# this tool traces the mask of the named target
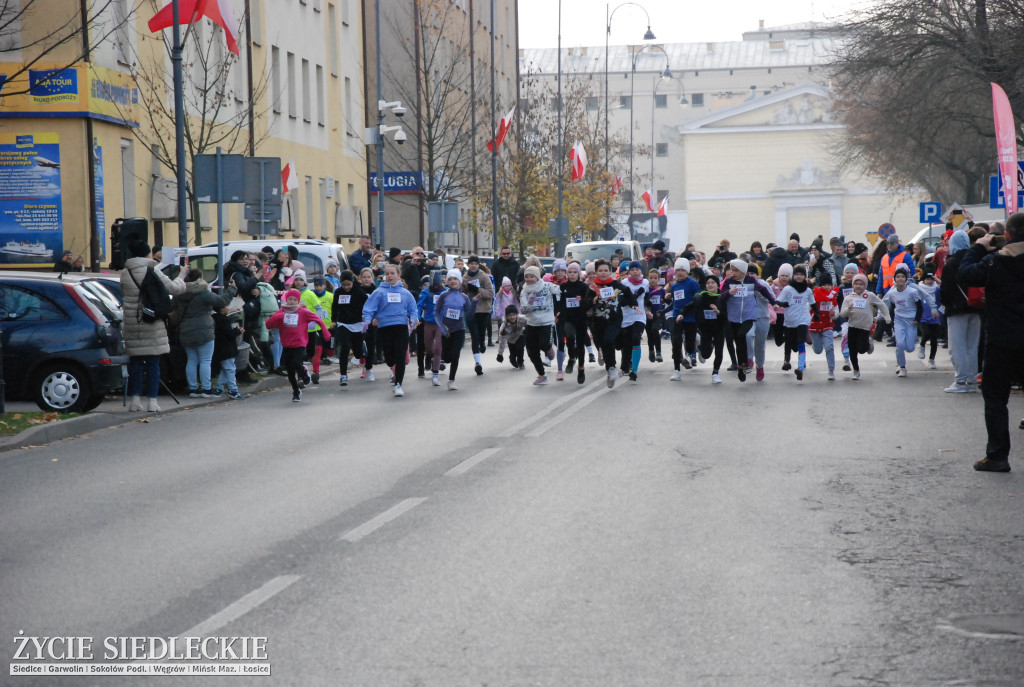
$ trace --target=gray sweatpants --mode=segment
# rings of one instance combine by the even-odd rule
[[[955,382],[965,384],[976,384],[978,352],[981,332],[981,319],[979,313],[953,315],[947,316],[948,342],[950,355],[955,371]]]

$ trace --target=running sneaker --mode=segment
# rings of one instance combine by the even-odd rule
[[[576,367],[575,363],[576,359],[571,356],[567,358],[565,368],[566,371],[570,371]]]
[[[589,362],[593,363],[596,362],[595,355],[595,354],[591,352],[588,357],[589,358]]]
[[[632,370],[631,369],[628,373],[628,378],[629,376],[630,381],[635,382],[637,381],[637,372]]]
[[[875,346],[874,344],[874,340],[873,339],[869,339],[868,346],[868,354],[873,354]]]
[[[649,349],[649,361],[653,363],[656,361],[655,353],[653,349]]]
[[[830,370],[827,377],[828,381],[835,381],[836,377],[834,371]]]
[[[857,370],[853,372],[853,377],[851,378],[855,381],[859,381],[861,378],[861,374],[859,370]]]
[[[604,363],[603,354],[599,352],[597,361],[599,365],[604,366]],[[594,362],[593,358],[595,357],[591,353],[590,358],[590,362]]]
[[[925,346],[926,345],[922,344],[918,347],[917,355],[919,359],[924,359],[926,355]]]
[[[843,371],[848,372],[852,370],[851,363],[850,365],[849,359],[846,359],[846,361],[843,366],[842,369]]]
[[[454,391],[458,389],[458,388],[455,381],[453,380],[449,380],[447,384],[447,389],[450,391]]]
[[[478,376],[483,375],[483,369],[481,364],[477,363],[474,368],[476,373]]]
[[[607,378],[606,383],[608,388],[613,388],[618,377],[618,368],[614,367],[609,368],[607,372]]]
[[[898,377],[906,377],[907,375],[907,371],[905,367],[901,367],[897,370],[896,375]]]
[[[683,368],[687,369],[691,369],[691,363],[689,359],[684,356],[680,359],[680,363]]]
[[[748,358],[746,366],[747,372],[751,371],[755,366],[755,362],[753,358]]]
[[[790,371],[792,368],[791,364],[789,360],[785,360],[783,364],[781,369],[784,371]]]
[[[721,384],[722,380],[720,376],[716,371],[712,375],[712,383],[715,384]]]
[[[446,366],[445,362],[442,361],[439,366],[439,371],[442,372],[446,371]]]
[[[746,376],[745,368],[741,367],[736,370],[737,372],[737,376],[740,382],[745,382]]]
[[[934,359],[929,359],[928,364],[929,368],[933,370],[937,370],[937,366],[936,363]]]
[[[704,357],[702,353],[698,353],[698,360],[702,365],[706,360],[706,358]]]
[[[440,386],[440,380],[439,375],[435,373],[435,374],[432,375],[432,385],[436,387]]]
[[[663,358],[661,354],[659,353],[657,353],[655,362],[660,363],[664,362],[663,361]]]
[[[360,378],[362,379],[366,379],[367,377],[367,371],[364,369],[361,373]]]
[[[577,374],[577,380],[578,384],[585,384],[585,373],[583,367],[579,367]]]
[[[987,457],[974,463],[973,468],[977,471],[1002,472],[1004,473],[1012,471],[1007,459],[1000,461],[991,459]]]
[[[375,381],[375,377],[372,370],[367,370],[366,373],[366,377],[365,377],[367,382],[373,382]]]
[[[346,375],[341,375],[340,380],[340,386],[344,387],[348,385],[348,376]]]
[[[727,369],[727,371],[731,372],[738,371],[738,366],[736,363],[732,363]]]
[[[966,383],[955,382],[951,386],[944,389],[944,392],[949,393],[953,393],[962,394],[971,393]]]
[[[243,400],[244,398],[237,390],[227,391],[227,397],[233,400]]]
[[[319,385],[319,381],[320,377],[319,373],[314,372],[311,376],[311,380],[313,385]]]
[[[764,379],[765,375],[763,367],[756,367],[756,381],[761,383]]]
[[[302,393],[300,389],[299,391],[295,391],[293,394],[292,401],[296,403],[301,401],[301,399]]]
[[[538,376],[533,383],[535,385],[545,385],[549,382],[546,376]]]
[[[557,372],[556,381],[563,381],[564,379],[564,374],[562,371],[558,371],[560,372]]]
[[[395,383],[393,389],[393,395],[396,397],[404,397],[404,392],[400,383]]]
[[[798,367],[794,370],[795,375],[798,380],[802,380],[803,378],[803,369],[802,369]]]
[[[697,364],[697,359],[695,356],[691,356],[690,359],[691,367],[695,368]],[[700,361],[703,362],[703,361],[704,360]]]
[[[682,376],[680,370],[675,370],[671,376],[669,381],[681,381]]]

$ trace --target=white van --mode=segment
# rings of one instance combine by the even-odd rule
[[[348,269],[347,257],[341,244],[321,240],[309,239],[265,239],[263,240],[248,240],[226,241],[223,245],[223,259],[225,263],[229,261],[232,254],[238,250],[258,252],[267,245],[277,251],[293,245],[298,251],[298,259],[305,266],[308,278],[324,275],[326,262],[332,259],[338,262],[341,270]],[[204,280],[211,284],[216,283],[218,270],[217,242],[188,249],[189,266],[202,271]]]
[[[596,241],[571,243],[566,246],[565,261],[578,260],[583,266],[589,261],[593,261],[601,258],[610,259],[618,249],[623,251],[624,261],[643,261],[643,254],[639,242],[622,239],[613,241]]]

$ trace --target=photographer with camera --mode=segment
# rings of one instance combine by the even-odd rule
[[[964,287],[985,287],[985,328],[986,340],[982,391],[987,436],[986,457],[974,464],[974,470],[1009,473],[1010,432],[1007,406],[1011,385],[1024,379],[1024,359],[1019,352],[1020,343],[1024,338],[1024,213],[1015,213],[1006,220],[1004,237],[988,234],[982,237],[965,253],[957,273],[960,284]]]
[[[402,267],[401,278],[404,283],[405,287],[413,296],[414,300],[418,299],[421,288],[422,277],[430,275],[430,267],[427,265],[426,254],[422,247],[417,246],[413,248],[411,252],[412,258]]]
[[[723,264],[727,264],[739,256],[730,250],[730,241],[727,239],[722,239],[716,247],[713,255],[709,258],[709,262],[721,261]]]

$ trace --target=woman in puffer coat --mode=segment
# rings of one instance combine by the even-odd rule
[[[223,295],[216,295],[211,291],[200,270],[190,269],[185,279],[185,292],[175,298],[175,305],[179,318],[178,340],[187,354],[186,375],[190,398],[212,398],[216,396],[211,387],[211,364],[214,351],[215,331],[213,312],[230,304],[237,292],[234,282],[228,285]]]
[[[170,352],[166,323],[162,321],[146,322],[142,320],[140,304],[140,289],[148,269],[152,267],[155,273],[172,296],[183,293],[185,289],[185,283],[180,277],[172,280],[162,273],[156,260],[151,258],[149,245],[143,241],[136,241],[129,245],[128,250],[131,256],[125,263],[125,269],[121,271],[120,280],[123,299],[124,327],[124,339],[127,354],[130,358],[128,368],[128,392],[131,397],[130,410],[135,413],[142,410],[143,377],[146,377],[145,393],[148,398],[148,412],[160,411],[157,401],[160,378],[160,356]]]

